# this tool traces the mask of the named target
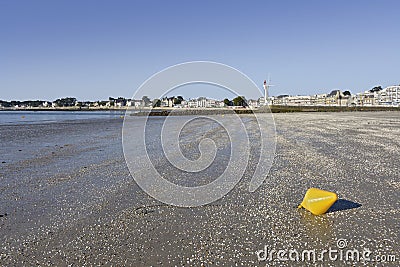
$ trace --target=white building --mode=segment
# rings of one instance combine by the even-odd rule
[[[281,95],[270,99],[270,103],[274,105],[300,106],[349,106],[354,105],[354,98],[349,91],[342,92],[341,90],[334,90],[328,94],[306,95],[299,95],[295,96],[285,95]]]
[[[248,106],[254,108],[256,108],[260,106],[259,103],[259,101],[258,100],[250,99],[247,101]]]
[[[377,95],[377,102],[379,105],[383,105],[398,106],[400,102],[400,86],[389,86],[382,90],[377,92],[376,97]]]
[[[128,99],[126,102],[126,106],[129,107],[134,107],[136,108],[144,106],[144,101],[142,100]]]
[[[200,98],[196,99],[185,100],[181,102],[181,107],[192,108],[207,108],[224,107],[224,102],[213,99],[208,99],[205,97],[198,97]]]
[[[53,104],[51,102],[47,101],[43,101],[42,106],[45,107],[49,107]]]
[[[161,99],[161,107],[173,107],[174,105],[174,97],[165,97]]]
[[[366,91],[362,93],[358,93],[356,97],[356,101],[357,105],[362,106],[399,106],[400,102],[400,85],[395,86],[390,86],[383,89],[376,87],[370,90]]]

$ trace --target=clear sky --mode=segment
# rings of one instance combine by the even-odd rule
[[[289,94],[311,94],[328,92],[334,89],[350,90],[354,93],[369,89],[376,85],[388,86],[400,83],[400,1],[375,0],[295,1],[284,0],[270,1],[119,1],[37,0],[33,1],[1,0],[0,5],[0,99],[6,100],[15,99],[21,100],[34,99],[53,100],[60,97],[73,96],[83,100],[106,99],[110,96],[131,97],[136,89],[153,74],[171,65],[194,60],[209,60],[227,64],[245,73],[260,86],[270,72],[273,86],[270,95]],[[213,90],[187,90],[186,98],[204,95]],[[220,91],[210,97],[225,98],[224,91]]]

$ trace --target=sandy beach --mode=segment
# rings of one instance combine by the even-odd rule
[[[249,176],[247,172],[237,186],[224,198],[206,206],[191,208],[181,208],[165,205],[152,198],[142,191],[131,177],[124,158],[121,139],[123,118],[110,118],[24,125],[0,125],[1,154],[0,187],[0,266],[51,266],[113,265],[148,266],[289,266],[298,265],[339,266],[356,264],[372,266],[398,266],[400,259],[400,160],[400,118],[398,112],[330,112],[324,113],[310,113],[274,114],[277,133],[277,144],[275,160],[266,180],[253,194],[248,191]],[[309,260],[298,262],[262,258],[259,250],[282,250],[289,249],[318,251],[338,247],[338,239],[345,242],[343,249],[371,250],[371,261]],[[309,187],[316,187],[338,193],[339,200],[326,215],[315,216],[303,209],[296,209]],[[209,175],[192,179],[194,183],[205,183],[221,172],[227,159],[228,139],[217,131],[213,133],[219,148],[217,164],[207,171]],[[200,122],[182,136],[187,145],[186,156],[196,155],[196,127],[207,131],[207,127]],[[160,158],[158,168],[165,171],[174,183],[187,182],[172,170]],[[379,262],[376,256],[395,255],[395,261]],[[156,125],[162,122],[161,117],[151,117],[149,122]],[[158,147],[156,143],[151,153],[156,156]],[[248,173],[253,163],[249,162]]]

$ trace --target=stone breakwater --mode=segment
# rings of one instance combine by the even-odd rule
[[[252,109],[242,108],[219,108],[189,109],[158,109],[132,110],[134,113],[129,114],[132,116],[168,116],[172,115],[174,116],[197,115],[208,115],[231,114],[235,113],[238,114],[269,113],[283,113],[306,112],[350,112],[393,111],[400,111],[400,107],[351,107],[329,106],[270,106],[267,108],[264,107]],[[129,108],[127,111],[131,111]]]
[[[199,115],[210,115],[235,114],[233,113],[240,114],[250,114],[254,113],[254,110],[244,109],[173,109],[167,110],[161,109],[152,109],[154,110],[149,110],[137,112],[130,114],[132,116],[171,116],[169,115],[176,116]]]

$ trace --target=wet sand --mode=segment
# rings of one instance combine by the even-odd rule
[[[256,253],[266,246],[270,249],[321,249],[336,248],[338,239],[346,239],[348,249],[370,249],[372,258],[376,255],[395,255],[397,262],[384,262],[384,266],[399,266],[400,194],[400,114],[396,112],[300,113],[274,115],[277,131],[277,147],[275,161],[264,184],[253,193],[248,192],[249,174],[225,197],[209,205],[195,208],[177,208],[160,203],[143,192],[130,176],[123,154],[121,141],[122,119],[108,119],[28,125],[0,125],[1,148],[0,193],[0,265],[8,266],[23,265],[66,265],[197,266],[263,266],[267,264],[293,266],[294,262],[259,260]],[[317,217],[297,207],[308,187],[317,187],[336,192],[341,200],[326,214]],[[200,183],[206,182],[219,172],[225,161],[226,137],[217,131],[216,137],[220,144],[220,161]],[[197,137],[192,127],[184,137],[188,155],[196,154]],[[170,170],[163,160],[158,160],[158,168],[165,171],[178,184],[184,178]],[[345,261],[327,261],[321,262],[308,261],[296,263],[301,266],[308,265],[341,266]],[[154,116],[151,122],[158,126],[163,120]],[[150,152],[157,156],[157,146]],[[367,265],[375,266],[378,262],[368,262]],[[198,128],[208,130],[199,122]]]

